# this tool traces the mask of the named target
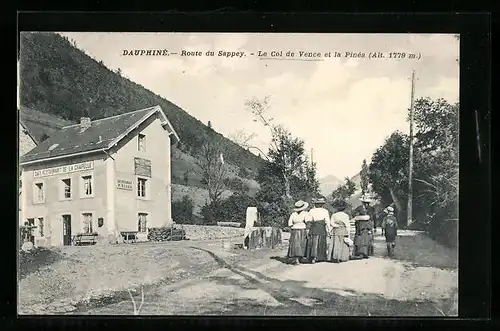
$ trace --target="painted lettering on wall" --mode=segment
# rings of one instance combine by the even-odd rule
[[[135,157],[137,158],[134,158],[135,171],[135,175],[137,175],[147,177],[151,177],[151,161],[146,159],[139,158]]]
[[[127,190],[133,190],[133,186],[132,181],[120,179],[117,179],[117,187],[118,189]]]
[[[94,169],[94,161],[85,162],[74,164],[62,166],[36,170],[33,173],[33,177],[36,178],[49,176],[56,175],[65,174],[75,172],[90,170]]]

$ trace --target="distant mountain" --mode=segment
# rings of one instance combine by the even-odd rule
[[[335,176],[331,175],[327,176],[319,179],[320,185],[320,193],[325,196],[330,196],[333,191],[343,183],[343,180],[340,179]]]
[[[361,182],[361,175],[359,171],[357,174],[351,177],[351,179],[356,185],[356,190],[354,194],[350,197],[349,201],[353,209],[354,208],[355,208],[361,204],[361,203],[360,199],[362,195]],[[369,184],[368,188],[369,192],[371,192],[371,185]],[[373,193],[369,193],[367,194],[372,195]]]
[[[357,174],[351,177],[351,179],[356,185],[356,190],[361,189],[361,175],[359,171]]]

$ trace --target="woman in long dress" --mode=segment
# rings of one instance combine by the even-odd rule
[[[331,255],[331,261],[336,263],[348,261],[350,257],[350,248],[348,242],[350,242],[350,220],[349,216],[345,211],[347,205],[344,201],[340,201],[335,203],[336,211],[332,216],[330,224],[332,228],[333,249]]]
[[[354,241],[355,249],[355,255],[359,257],[366,258],[370,255],[373,233],[372,235],[373,228],[371,220],[369,215],[359,215],[355,217],[356,232]]]
[[[323,261],[327,261],[327,235],[330,231],[330,219],[329,212],[323,207],[326,202],[325,198],[313,199],[314,208],[309,211],[309,222],[306,223],[309,229],[307,240],[306,253],[306,258],[312,263]]]
[[[368,258],[373,252],[373,245],[374,239],[373,232],[374,226],[371,211],[368,207],[370,200],[365,195],[361,199],[362,205],[355,209],[355,225],[356,227],[354,244],[355,246],[355,255],[360,258]]]
[[[360,255],[364,257],[364,255],[370,256],[373,255],[374,243],[374,237],[373,233],[375,232],[376,225],[376,214],[372,206],[370,206],[371,198],[367,195],[363,195],[360,199],[361,205],[356,208],[354,212],[355,219],[357,228],[364,229],[360,233],[356,232],[357,234],[356,238],[360,240],[362,244],[358,245],[361,251]],[[364,253],[365,247],[365,242],[368,242],[366,247],[367,251],[366,254]]]
[[[295,204],[294,212],[290,216],[288,223],[288,225],[291,229],[291,232],[287,257],[294,260],[292,263],[296,265],[300,264],[300,260],[305,256],[306,246],[306,223],[309,219],[309,215],[307,211],[309,204],[299,199]]]

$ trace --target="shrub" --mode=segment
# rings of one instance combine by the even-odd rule
[[[172,215],[175,222],[181,224],[193,224],[193,215],[194,203],[192,199],[186,194],[180,201],[176,201],[172,203]]]
[[[254,198],[241,194],[233,194],[227,199],[222,201],[216,206],[209,204],[202,207],[202,214],[207,224],[215,224],[218,222],[237,222],[244,225],[246,221],[246,211],[249,206],[256,206],[256,202]]]
[[[283,200],[270,203],[264,202],[259,205],[260,217],[260,226],[267,226],[276,227],[281,229],[287,226],[287,222],[290,212],[289,208],[286,205]]]
[[[228,189],[234,192],[242,194],[246,194],[249,190],[249,188],[241,179],[237,178],[225,178],[224,183]]]
[[[217,221],[216,218],[216,214],[217,214],[215,210],[217,209],[214,204],[208,203],[206,203],[201,209],[201,214],[204,220],[203,224],[208,225],[215,225]]]
[[[242,178],[252,179],[256,176],[254,176],[252,171],[249,169],[245,167],[240,167],[238,174],[238,176]]]
[[[173,227],[161,227],[159,228],[149,228],[148,235],[148,240],[154,242],[171,241],[186,240],[186,234],[185,230]]]
[[[449,247],[458,247],[458,219],[435,219],[429,223],[427,230],[430,237],[442,244]]]

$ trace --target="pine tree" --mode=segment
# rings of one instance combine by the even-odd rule
[[[360,185],[362,190],[362,194],[364,194],[367,192],[369,183],[369,173],[368,166],[365,159],[362,164],[362,169],[360,175]]]

